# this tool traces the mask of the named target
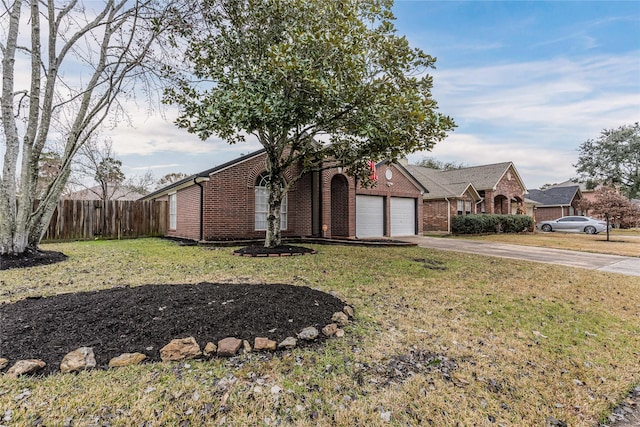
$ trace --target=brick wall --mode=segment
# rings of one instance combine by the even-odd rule
[[[495,190],[489,189],[484,189],[484,194],[486,210],[485,213],[505,214],[509,214],[513,212],[512,205],[512,200],[515,199],[520,202],[524,201],[524,189],[517,178],[514,168],[511,166],[507,172],[505,173],[497,184]]]
[[[390,197],[402,197],[411,198],[421,201],[420,189],[394,165],[383,164],[377,167],[377,180],[375,186],[368,188],[357,185],[355,179],[343,173],[343,169],[333,168],[322,172],[321,211],[322,224],[328,228],[324,234],[327,237],[347,237],[354,238],[356,234],[356,195],[385,196],[386,222],[385,229],[388,236],[391,230]],[[348,190],[348,195],[340,197],[340,203],[332,200],[332,185],[334,190],[339,191],[343,188]],[[422,203],[417,203],[417,218],[423,218],[423,208]],[[423,228],[422,221],[417,222],[418,234],[422,234]],[[391,179],[387,178],[386,173],[387,169],[391,170]],[[335,206],[339,211],[333,211],[334,215],[332,217],[332,210]],[[337,203],[333,207],[332,203]],[[346,229],[348,234],[344,234]]]
[[[397,167],[384,165],[378,172],[378,181],[373,188],[356,187],[355,179],[344,174],[336,168],[320,172],[316,181],[311,174],[307,174],[296,182],[288,191],[287,227],[281,231],[283,236],[309,236],[322,233],[321,224],[328,226],[324,236],[354,237],[356,232],[356,217],[355,206],[356,194],[386,196],[387,222],[386,230],[390,230],[390,197],[405,197],[421,200],[420,190]],[[209,176],[209,181],[202,182],[204,198],[203,211],[204,218],[203,233],[204,240],[220,240],[240,238],[264,238],[265,230],[255,230],[255,185],[258,178],[265,170],[264,155],[259,155],[215,172]],[[200,186],[193,185],[177,191],[177,229],[166,231],[169,236],[193,239],[200,239]],[[285,173],[285,179],[290,180],[301,172],[297,166]],[[417,217],[422,219],[423,203],[417,203]],[[387,180],[386,169],[391,169],[392,177]],[[422,233],[423,222],[419,221],[418,232]],[[319,192],[319,196],[314,197],[314,191]],[[339,197],[332,198],[334,191]]]
[[[265,170],[264,156],[259,156],[232,166],[225,170],[212,174],[209,181],[203,184],[205,188],[205,220],[204,239],[213,240],[239,238],[264,238],[265,230],[255,230],[255,185],[258,178]],[[311,176],[307,175],[292,186],[287,195],[287,228],[281,231],[283,236],[307,236],[311,234]],[[299,171],[295,169],[285,173],[285,178],[290,181]]]
[[[568,207],[554,206],[556,207],[539,207],[535,209],[535,221],[537,222],[550,220],[554,220],[563,216],[568,215]]]
[[[432,231],[448,231],[448,203],[444,200],[431,200],[424,202],[423,228],[425,232]]]
[[[176,230],[170,230],[170,234],[176,237],[198,240],[200,232],[200,188],[195,185],[177,192],[176,196],[177,210],[177,215],[176,220],[177,225]]]

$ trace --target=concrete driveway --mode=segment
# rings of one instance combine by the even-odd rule
[[[421,247],[499,257],[525,260],[529,261],[547,263],[594,270],[618,273],[633,276],[640,276],[640,258],[582,252],[566,250],[527,246],[472,240],[439,238],[420,236],[402,237],[401,240],[412,242]]]

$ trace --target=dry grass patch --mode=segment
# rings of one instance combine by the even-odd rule
[[[347,327],[347,335],[316,349],[297,349],[272,355],[247,354],[230,360],[197,361],[179,364],[159,363],[121,369],[41,378],[0,379],[0,424],[13,425],[104,425],[287,425],[304,426],[327,425],[354,426],[409,425],[544,425],[552,417],[573,426],[594,426],[640,381],[640,281],[635,277],[419,248],[379,248],[316,246],[317,256],[260,259],[233,257],[231,248],[215,250],[198,247],[184,247],[159,239],[142,240],[45,245],[45,249],[64,251],[70,259],[61,264],[4,272],[0,284],[0,302],[11,302],[30,296],[103,288],[126,284],[220,282],[275,282],[307,285],[328,292],[336,292],[356,308],[356,322]]]
[[[614,230],[610,235],[610,241],[606,241],[606,233],[602,233],[595,235],[589,235],[578,233],[565,233],[557,232],[547,233],[541,232],[517,234],[495,234],[479,236],[457,236],[457,238],[488,241],[529,246],[546,247],[550,248],[571,250],[636,257],[640,257],[640,234],[632,230]]]

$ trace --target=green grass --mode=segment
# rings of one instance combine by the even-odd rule
[[[640,381],[638,354],[640,346],[640,280],[636,277],[417,248],[375,248],[313,245],[319,254],[311,256],[257,259],[231,256],[232,248],[217,249],[183,246],[160,239],[43,244],[43,249],[63,251],[70,258],[61,264],[1,272],[0,303],[9,303],[31,296],[157,283],[196,283],[202,281],[234,283],[291,283],[336,293],[355,307],[357,320],[346,328],[347,336],[329,341],[320,349],[297,349],[268,359],[252,353],[234,361],[222,360],[148,364],[123,369],[13,380],[0,376],[0,425],[62,425],[70,419],[74,425],[195,425],[337,425],[341,426],[414,425],[544,425],[550,416],[574,426],[594,426]],[[390,381],[387,374],[392,358],[421,350],[454,360],[457,367],[449,377],[426,366],[413,366],[414,374]],[[30,395],[17,399],[27,389]]]

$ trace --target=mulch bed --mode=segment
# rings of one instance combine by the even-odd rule
[[[152,361],[159,361],[159,350],[174,338],[195,337],[202,349],[208,341],[215,342],[230,336],[249,341],[253,345],[255,337],[265,337],[279,342],[311,325],[319,329],[331,322],[332,314],[344,308],[345,303],[332,295],[306,287],[281,284],[225,284],[201,283],[180,285],[153,285],[113,288],[107,290],[59,295],[44,298],[28,298],[12,304],[0,304],[0,356],[9,359],[12,365],[16,360],[34,358],[47,362],[43,374],[55,372],[65,354],[81,346],[93,347],[98,366],[106,367],[110,359],[126,352],[142,352]],[[324,339],[321,335],[317,341]]]
[[[290,256],[312,254],[316,254],[315,250],[306,247],[286,245],[281,245],[274,248],[269,248],[259,245],[251,245],[234,251],[234,255],[252,257],[267,257]]]
[[[17,268],[24,268],[51,264],[63,261],[67,259],[67,256],[62,253],[53,251],[36,250],[28,249],[24,254],[17,256],[0,255],[0,270],[7,270]]]
[[[150,285],[134,287],[118,287],[107,290],[58,295],[49,297],[31,297],[12,304],[0,304],[0,357],[9,359],[12,365],[17,360],[33,358],[44,360],[48,365],[39,373],[49,374],[58,371],[61,360],[67,353],[79,347],[86,346],[93,348],[98,366],[106,367],[110,359],[126,352],[140,352],[146,354],[149,361],[160,361],[159,350],[172,339],[194,336],[202,348],[208,341],[215,342],[227,337],[234,337],[252,342],[257,337],[265,337],[279,342],[290,336],[294,336],[307,326],[324,327],[335,312],[342,311],[345,303],[336,297],[307,287],[282,284],[225,284],[202,283],[179,285]],[[21,268],[49,264],[66,260],[67,256],[58,251],[30,251],[19,257],[0,257],[0,269]],[[241,256],[257,256],[305,254],[316,252],[304,247],[285,245],[271,249],[260,246],[250,246],[239,250]],[[325,338],[321,335],[315,343]]]

